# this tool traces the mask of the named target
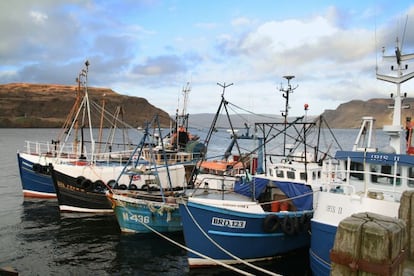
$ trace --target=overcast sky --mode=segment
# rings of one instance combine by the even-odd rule
[[[309,104],[308,115],[318,115],[326,109],[335,109],[340,104],[355,99],[386,98],[395,88],[391,85],[375,79],[375,65],[387,68],[381,58],[383,45],[387,54],[393,54],[398,36],[403,43],[403,52],[408,53],[414,51],[414,5],[405,0],[330,1],[220,0],[201,1],[117,0],[111,1],[75,0],[71,1],[43,0],[8,0],[0,2],[0,83],[18,82],[74,85],[76,77],[84,65],[85,60],[89,60],[89,85],[95,87],[106,87],[122,94],[146,98],[152,104],[171,114],[178,108],[182,108],[182,90],[187,82],[191,83],[187,111],[191,113],[214,113],[218,106],[222,89],[217,83],[234,84],[226,89],[225,96],[230,102],[257,113],[278,114],[285,107],[280,88],[286,88],[285,75],[295,75],[291,85],[298,88],[290,95],[290,115],[302,115],[304,103]],[[414,98],[414,79],[403,86],[403,92]]]

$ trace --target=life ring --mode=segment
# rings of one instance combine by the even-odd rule
[[[105,185],[103,181],[102,180],[99,180],[95,181],[93,185],[95,190],[99,191],[103,191],[105,189]]]
[[[40,164],[36,163],[32,165],[32,168],[34,172],[39,173],[41,172],[42,168],[42,166]]]
[[[109,181],[108,180],[107,184],[109,187],[114,188],[115,188],[116,184],[117,184],[116,180],[113,180],[113,179]]]
[[[282,225],[281,224],[283,232],[289,235],[292,235],[296,233],[297,229],[297,217],[291,217],[287,215],[286,215],[283,220]]]
[[[93,184],[91,180],[87,179],[84,179],[81,184],[81,187],[86,190],[91,190],[93,188]]]
[[[276,232],[280,225],[280,221],[278,216],[273,214],[269,214],[271,215],[267,215],[263,221],[263,228],[264,232],[269,233]]]

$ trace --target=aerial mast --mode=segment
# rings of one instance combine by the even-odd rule
[[[385,81],[396,84],[397,88],[395,93],[391,93],[391,98],[395,99],[394,100],[393,111],[393,118],[392,125],[385,125],[383,128],[384,132],[390,136],[390,146],[394,149],[396,154],[401,154],[401,136],[403,129],[401,122],[401,112],[402,108],[408,108],[408,106],[402,106],[402,102],[406,95],[407,94],[401,95],[400,88],[401,84],[409,80],[414,77],[414,72],[403,74],[408,68],[408,64],[403,65],[402,62],[414,59],[414,54],[402,54],[402,50],[400,46],[397,38],[396,40],[395,55],[391,56],[387,56],[383,55],[383,59],[386,60],[395,60],[397,64],[396,68],[393,64],[390,70],[396,72],[396,76],[383,75],[378,73],[378,67],[376,74],[377,79]],[[386,48],[383,48],[383,54],[384,54]]]
[[[294,90],[299,86],[297,86],[293,88],[291,87],[290,80],[296,77],[292,75],[286,75],[282,77],[286,79],[287,79],[288,83],[287,89],[285,89],[281,86],[279,90],[283,93],[282,95],[285,99],[285,109],[281,111],[282,116],[284,119],[284,125],[285,129],[286,129],[288,121],[288,114],[290,106],[289,105],[289,94],[293,93],[293,89]],[[283,152],[283,156],[286,156],[286,131],[284,134],[284,141]]]

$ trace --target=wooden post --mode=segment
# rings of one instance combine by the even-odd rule
[[[411,232],[414,230],[414,191],[404,191],[401,198],[399,212],[399,218],[405,221],[405,222],[407,226],[407,237],[408,243],[407,252],[407,256],[409,260],[414,261],[414,233]]]
[[[331,275],[357,275],[365,276],[369,275],[398,276],[402,275],[403,271],[403,266],[406,256],[405,248],[407,243],[406,226],[404,220],[367,212],[353,215],[341,221],[338,227],[333,248],[330,254],[332,265]]]

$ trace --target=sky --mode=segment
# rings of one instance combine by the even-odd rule
[[[255,113],[280,115],[285,106],[283,95],[287,87],[285,76],[295,76],[290,82],[293,92],[289,94],[289,115],[299,116],[304,114],[304,104],[309,105],[308,115],[318,115],[327,109],[335,109],[341,104],[353,100],[365,100],[373,98],[388,98],[396,86],[376,79],[376,70],[392,75],[389,64],[382,60],[383,50],[386,55],[393,55],[397,39],[404,53],[414,53],[414,4],[410,1],[369,0],[363,1],[333,1],[219,0],[201,1],[179,0],[67,0],[6,0],[0,2],[0,83],[29,83],[75,85],[75,80],[87,59],[89,63],[88,86],[109,88],[120,94],[141,97],[172,115],[184,108],[183,91],[189,82],[190,89],[185,111],[191,114],[216,112],[225,86],[224,96],[229,102]],[[410,97],[414,97],[414,85],[407,81],[401,88]]]

